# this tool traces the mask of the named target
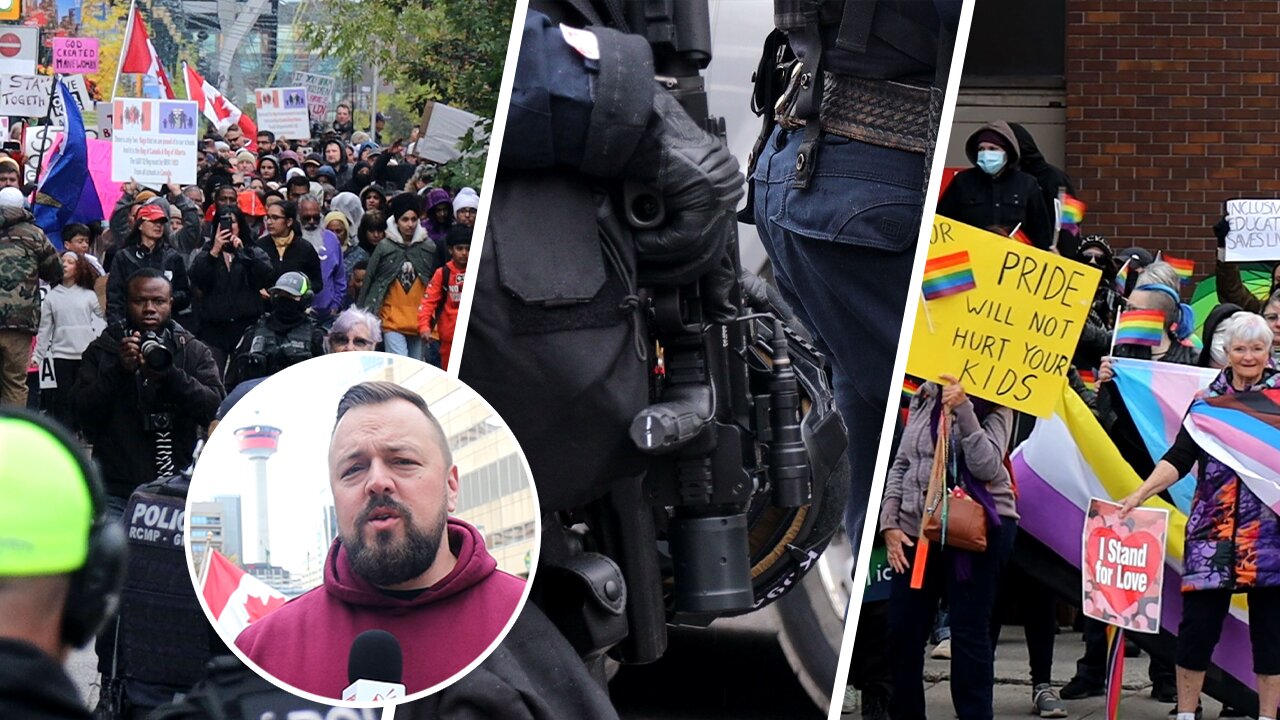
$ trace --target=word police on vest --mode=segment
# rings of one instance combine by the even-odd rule
[[[360,633],[354,640],[349,654],[348,675],[350,685],[343,691],[342,700],[378,702],[403,698],[405,694],[405,687],[402,682],[403,655],[400,644],[392,634],[384,630],[374,629]]]
[[[185,511],[179,500],[174,505],[139,502],[135,504],[129,521],[128,536],[130,540],[165,546],[181,546],[183,542],[182,530]]]

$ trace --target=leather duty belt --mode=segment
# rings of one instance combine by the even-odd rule
[[[942,100],[942,91],[926,87],[913,86],[886,80],[872,80],[824,72],[819,119],[822,131],[874,145],[925,154],[935,141]],[[806,126],[807,120],[796,115],[796,98],[802,85],[811,80],[802,66],[796,63],[786,90],[774,108],[777,123],[790,131]]]

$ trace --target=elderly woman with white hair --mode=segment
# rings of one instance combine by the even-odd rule
[[[1177,654],[1178,720],[1193,720],[1211,657],[1234,593],[1245,592],[1248,598],[1251,638],[1259,701],[1259,718],[1275,720],[1280,697],[1280,517],[1258,496],[1247,472],[1243,478],[1236,468],[1242,465],[1232,456],[1232,439],[1246,435],[1244,431],[1222,438],[1212,455],[1185,426],[1147,480],[1124,500],[1121,516],[1182,478],[1198,463],[1199,472],[1186,531],[1182,578],[1183,614],[1179,627]],[[1273,332],[1261,315],[1237,312],[1222,324],[1227,364],[1201,396],[1208,399],[1247,393],[1250,400],[1264,397],[1257,392],[1280,388],[1280,375],[1270,362]],[[1271,479],[1280,476],[1280,467],[1274,467]],[[1234,407],[1248,408],[1248,402],[1238,402]]]
[[[326,352],[333,353],[355,351],[373,351],[378,343],[382,340],[381,323],[377,316],[362,308],[353,306],[340,313],[335,319],[331,329],[326,338]]]

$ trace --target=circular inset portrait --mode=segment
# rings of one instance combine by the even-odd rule
[[[186,540],[191,573],[205,612],[225,642],[271,682],[313,699],[353,706],[395,703],[445,687],[481,662],[500,643],[525,602],[540,543],[538,505],[521,449],[500,416],[469,387],[428,364],[392,354],[353,352],[318,357],[283,370],[249,391],[223,416],[195,467],[186,508]]]

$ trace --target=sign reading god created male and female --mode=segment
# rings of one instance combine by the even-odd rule
[[[257,125],[260,131],[271,131],[277,138],[288,139],[306,139],[311,137],[307,87],[287,87],[285,88],[260,88],[255,90],[255,98],[257,109]]]
[[[1146,633],[1158,633],[1160,626],[1164,558],[1169,513],[1163,509],[1137,507],[1123,521],[1119,517],[1120,505],[1092,497],[1085,521],[1081,567],[1084,612],[1086,616],[1129,630]]]
[[[114,99],[112,109],[113,134],[111,176],[112,182],[136,182],[148,185],[158,185],[166,183],[191,184],[196,183],[199,122],[200,115],[197,102],[141,99]]]
[[[943,374],[956,376],[969,394],[1039,417],[1049,417],[1054,410],[1100,278],[1099,270],[942,217],[937,217],[933,227],[928,256],[935,269],[932,275],[926,268],[926,296],[917,312],[906,373],[939,382]],[[963,292],[948,291],[963,286]]]
[[[1231,199],[1226,202],[1226,216],[1228,231],[1225,240],[1225,260],[1232,262],[1280,259],[1280,199]]]

